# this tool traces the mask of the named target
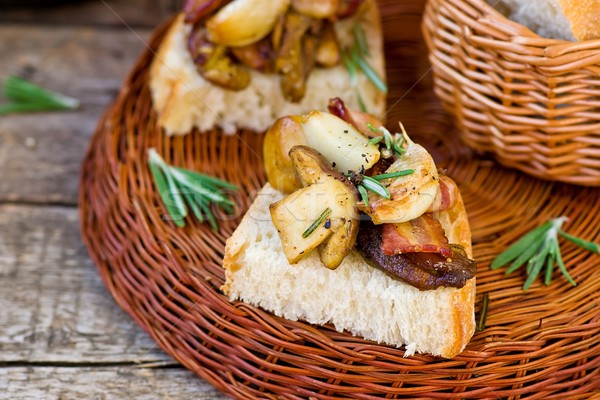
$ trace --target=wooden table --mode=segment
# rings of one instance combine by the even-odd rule
[[[103,286],[80,238],[77,204],[80,163],[99,116],[116,95],[125,75],[142,49],[153,28],[179,8],[179,0],[90,0],[72,5],[46,9],[0,9],[0,80],[10,74],[18,74],[46,87],[80,99],[83,105],[79,111],[15,115],[0,117],[0,399],[207,399],[224,398],[210,385],[182,367],[163,352],[115,303]]]

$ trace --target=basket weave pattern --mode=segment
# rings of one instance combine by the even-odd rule
[[[489,271],[489,261],[518,236],[550,217],[566,214],[572,218],[567,230],[586,239],[599,240],[600,215],[595,211],[600,199],[599,190],[543,182],[504,169],[487,160],[477,158],[448,133],[452,129],[423,72],[429,69],[418,32],[422,7],[419,2],[382,1],[391,91],[389,121],[403,120],[417,140],[427,145],[436,159],[459,184],[468,210],[474,235],[474,253],[479,262],[477,281],[477,306],[486,291],[491,299],[486,330],[476,334],[466,350],[452,361],[420,354],[404,359],[404,350],[381,345],[335,331],[332,326],[319,327],[286,320],[241,302],[229,302],[219,289],[224,279],[221,263],[226,239],[230,236],[265,178],[261,157],[262,136],[248,131],[225,137],[220,131],[194,132],[184,137],[166,137],[157,126],[148,88],[148,68],[152,60],[152,51],[143,52],[115,103],[104,115],[91,142],[82,170],[80,203],[82,236],[110,294],[165,351],[222,391],[235,398],[333,399],[338,398],[432,398],[587,399],[600,388],[600,281],[597,277],[599,258],[569,244],[563,246],[564,259],[578,286],[573,289],[557,272],[549,288],[537,282],[526,294],[521,290],[523,275],[503,276],[502,271]],[[147,148],[155,147],[168,163],[212,174],[228,180],[241,187],[237,201],[241,215],[222,221],[219,233],[189,217],[183,230],[163,218],[166,212],[155,189],[147,163]],[[158,29],[149,46],[155,51],[167,26]]]
[[[429,0],[424,16],[423,29],[430,52],[430,60],[434,67],[435,92],[453,115],[465,142],[476,150],[492,152],[503,165],[517,168],[536,177],[583,185],[600,186],[600,40],[574,43],[542,38],[524,27],[509,20],[493,9],[483,0]]]

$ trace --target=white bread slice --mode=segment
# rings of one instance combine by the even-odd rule
[[[474,333],[474,309],[475,277],[462,288],[440,288],[435,290],[421,291],[412,286],[392,278],[376,268],[369,266],[357,252],[351,252],[336,270],[329,270],[323,266],[316,251],[295,265],[289,264],[283,253],[279,236],[271,221],[269,205],[282,198],[282,194],[267,184],[262,189],[235,232],[227,241],[224,262],[226,282],[222,289],[233,300],[240,300],[263,308],[290,320],[302,320],[315,324],[332,323],[338,331],[345,330],[369,340],[396,346],[406,345],[406,356],[419,352],[452,358],[462,351]],[[445,215],[441,220],[451,243],[463,244],[471,257],[470,230],[461,198],[452,213],[439,213]]]
[[[186,134],[195,126],[204,132],[216,126],[228,133],[234,133],[238,127],[260,132],[266,131],[275,119],[285,115],[300,115],[312,109],[322,109],[332,97],[341,97],[349,107],[359,109],[359,104],[356,92],[352,85],[347,70],[341,65],[330,68],[314,68],[308,79],[305,97],[298,104],[285,100],[280,88],[279,77],[274,74],[265,74],[251,70],[251,83],[246,89],[239,91],[225,90],[206,81],[198,73],[186,46],[190,26],[183,24],[183,15],[179,15],[170,28],[161,45],[150,70],[150,86],[154,108],[159,116],[159,123],[168,134]],[[381,77],[385,77],[382,30],[377,6],[373,0],[368,0],[369,6],[359,19],[365,31],[370,53],[368,61]],[[357,86],[368,112],[381,117],[385,111],[385,94],[380,91],[360,72],[357,76]],[[353,42],[352,28],[356,18],[336,22],[336,30],[342,47]]]
[[[590,40],[600,38],[600,0],[502,0],[498,1],[492,0],[486,1],[501,11],[511,19],[524,25],[537,33],[542,37],[576,41]]]

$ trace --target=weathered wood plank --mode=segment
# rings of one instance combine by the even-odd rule
[[[42,207],[3,205],[0,209],[0,363],[5,362],[150,362],[171,360],[114,302],[103,286],[94,265],[89,258],[79,236],[78,213],[75,208],[59,207]]]
[[[179,9],[183,0],[96,0],[78,1],[74,0],[69,4],[41,7],[18,8],[14,7],[0,9],[0,22],[11,22],[45,24],[66,25],[124,26],[126,24],[132,27],[144,27],[153,28]]]
[[[76,204],[80,163],[99,116],[118,93],[122,80],[134,62],[144,45],[143,41],[149,37],[150,30],[137,30],[135,35],[127,30],[110,30],[91,28],[47,28],[32,26],[3,25],[0,29],[0,79],[10,74],[18,74],[48,88],[76,97],[82,101],[82,108],[77,111],[0,116],[0,201],[48,202],[70,204]]]
[[[48,400],[69,400],[74,399],[111,400],[134,399],[139,400],[172,399],[186,400],[221,399],[227,398],[206,382],[198,378],[192,373],[186,370],[178,368],[160,369],[148,369],[131,367],[73,368],[43,367],[30,368],[25,367],[0,368],[0,398],[15,400],[43,399]]]

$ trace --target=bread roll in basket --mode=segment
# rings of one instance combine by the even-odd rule
[[[476,151],[493,153],[499,162],[540,178],[591,186],[600,186],[600,39],[574,42],[541,37],[524,26],[509,19],[483,0],[431,0],[427,3],[422,27],[427,44],[434,77],[435,91],[447,110],[452,114],[464,141]],[[563,34],[584,39],[598,34],[600,7],[597,1],[563,2],[587,12],[587,17],[572,12],[573,8],[556,11],[556,24],[563,24]],[[540,2],[512,1],[505,2],[531,10]],[[544,21],[546,11],[539,10],[539,21]],[[549,29],[545,32],[560,34],[560,29]]]

